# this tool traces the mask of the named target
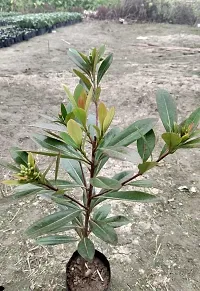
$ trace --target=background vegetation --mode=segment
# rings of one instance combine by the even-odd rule
[[[97,10],[96,18],[102,19],[117,18],[121,17],[124,18],[141,21],[167,22],[177,24],[185,24],[194,25],[200,18],[200,0],[0,0],[0,11],[16,11],[25,13],[30,12],[45,12],[58,10],[59,11],[67,10],[72,11],[83,11],[84,9],[89,10]]]

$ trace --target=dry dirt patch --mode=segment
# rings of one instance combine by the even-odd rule
[[[0,50],[0,105],[1,143],[0,156],[9,159],[8,150],[10,146],[17,145],[26,149],[33,146],[29,138],[33,129],[28,125],[36,123],[42,114],[54,115],[58,113],[58,104],[65,99],[61,84],[65,83],[74,88],[76,80],[72,73],[72,65],[67,56],[67,47],[73,47],[86,51],[91,47],[105,43],[108,51],[114,52],[114,62],[103,84],[103,98],[109,106],[114,103],[117,111],[115,125],[124,126],[140,118],[148,116],[157,116],[155,101],[155,93],[158,88],[165,88],[175,96],[181,118],[200,105],[200,38],[198,29],[184,26],[158,25],[123,25],[106,22],[88,22],[60,29],[55,33],[42,36],[9,48]],[[107,246],[98,241],[98,248],[106,254],[111,261],[113,281],[112,291],[147,290],[164,291],[200,291],[200,281],[199,276],[200,260],[199,228],[200,224],[199,199],[200,183],[200,160],[199,149],[175,154],[174,158],[170,157],[148,176],[156,181],[154,192],[162,196],[169,202],[162,205],[147,205],[124,203],[113,203],[113,212],[127,214],[133,223],[119,230],[119,245],[115,247]],[[53,290],[60,291],[64,289],[65,263],[75,248],[69,245],[52,248],[44,248],[36,246],[33,241],[27,241],[23,234],[26,227],[52,209],[47,202],[33,198],[14,203],[6,198],[0,201],[0,212],[1,216],[0,229],[1,240],[0,245],[0,285],[4,285],[7,291],[37,290],[48,291]],[[116,172],[120,170],[121,165],[112,161],[105,169],[104,173],[109,175],[111,167]],[[197,192],[180,192],[177,187],[185,185],[189,188],[193,187]],[[1,187],[2,197],[10,194],[9,189]],[[4,170],[0,169],[1,179],[9,174]],[[162,131],[162,126],[159,122],[157,129]]]

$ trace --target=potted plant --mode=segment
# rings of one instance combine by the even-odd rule
[[[178,124],[175,102],[168,92],[160,89],[157,94],[157,105],[159,114],[165,129],[162,138],[164,144],[159,156],[154,160],[153,153],[156,142],[156,138],[153,128],[157,121],[155,118],[148,118],[136,121],[123,129],[111,126],[115,113],[114,107],[108,109],[101,100],[101,81],[111,64],[113,58],[112,53],[105,57],[105,45],[98,48],[92,49],[88,56],[73,49],[69,50],[68,55],[79,68],[73,70],[80,80],[73,93],[64,85],[68,100],[68,105],[61,103],[61,111],[56,119],[46,118],[53,122],[37,125],[44,128],[45,134],[34,134],[33,139],[42,149],[35,151],[25,151],[15,147],[11,149],[11,156],[15,163],[0,162],[3,166],[8,168],[14,172],[13,177],[3,183],[17,186],[14,190],[14,198],[21,198],[31,194],[46,197],[56,204],[57,210],[53,213],[39,220],[27,229],[26,234],[31,237],[36,238],[37,243],[43,245],[53,245],[69,243],[76,243],[77,249],[67,265],[67,290],[108,290],[110,282],[110,270],[109,263],[103,254],[96,250],[93,241],[94,236],[101,239],[105,242],[115,245],[117,241],[117,234],[115,229],[130,222],[127,218],[121,215],[110,216],[111,207],[106,200],[121,200],[133,202],[157,202],[159,198],[145,190],[139,191],[138,186],[143,188],[151,186],[149,181],[140,177],[152,168],[157,166],[160,161],[180,149],[200,147],[200,132],[197,128],[200,120],[200,108],[196,109],[187,119]],[[129,162],[138,166],[138,172],[122,171],[111,178],[99,173],[110,158]],[[43,172],[39,168],[38,156],[50,157],[51,162]],[[66,176],[61,169],[65,169]],[[65,234],[70,230],[70,235]],[[52,167],[54,175],[52,177]]]

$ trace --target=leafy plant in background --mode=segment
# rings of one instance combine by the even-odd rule
[[[98,48],[93,48],[88,56],[73,49],[69,50],[68,55],[77,67],[73,72],[81,79],[73,94],[65,84],[64,89],[67,95],[68,105],[62,103],[60,113],[57,118],[50,123],[39,125],[45,129],[44,134],[35,134],[32,139],[42,148],[37,151],[25,151],[15,147],[11,149],[11,155],[14,163],[0,162],[2,166],[6,167],[15,173],[10,180],[4,181],[5,184],[18,186],[14,189],[14,198],[21,198],[32,195],[47,197],[58,207],[55,213],[46,216],[33,224],[25,233],[29,236],[35,238],[37,243],[43,245],[53,245],[73,242],[78,242],[77,248],[80,255],[86,260],[93,260],[95,249],[93,241],[93,235],[110,244],[116,244],[118,240],[115,229],[129,222],[128,218],[121,215],[110,215],[111,207],[106,200],[138,202],[156,202],[159,198],[146,191],[137,190],[141,187],[146,188],[151,187],[151,182],[141,178],[146,172],[157,166],[161,160],[181,149],[200,147],[200,130],[197,128],[200,120],[200,108],[196,109],[191,115],[182,122],[178,124],[177,110],[173,99],[168,92],[161,90],[157,93],[157,103],[159,115],[166,131],[162,134],[164,145],[157,159],[153,158],[153,153],[156,142],[156,138],[153,128],[158,120],[154,118],[147,118],[133,122],[127,127],[122,129],[111,127],[115,112],[114,107],[108,108],[101,100],[101,81],[112,63],[113,55],[104,56],[105,46]],[[122,171],[111,177],[100,173],[110,158],[130,162],[130,166],[136,164],[139,170],[135,173],[131,171]],[[40,170],[37,156],[48,157],[52,160],[44,171]],[[67,235],[66,231],[74,229],[74,235]],[[66,172],[65,176],[61,170],[61,167]],[[78,190],[72,194],[73,189]],[[51,175],[53,169],[54,176]]]

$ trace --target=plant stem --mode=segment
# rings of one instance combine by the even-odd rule
[[[124,186],[129,182],[137,178],[138,177],[143,175],[144,174],[139,172],[133,176],[125,181],[121,184],[122,186],[120,187]],[[169,151],[168,151],[165,153],[160,157],[156,160],[157,163],[164,159],[165,157],[169,155]],[[111,191],[112,190],[106,190],[103,192],[93,196],[92,198],[96,198],[101,196]]]
[[[68,199],[69,199],[80,206],[81,207],[85,209],[87,212],[87,207],[86,207],[78,201],[72,197],[68,196],[70,195],[64,194],[63,196]],[[56,193],[59,189],[49,184],[41,184],[51,190],[55,191]]]
[[[93,187],[90,183],[89,189],[87,189],[87,208],[85,216],[84,236],[84,237],[88,237],[89,233],[89,221],[91,210],[91,203],[93,195]],[[96,142],[96,138],[94,138],[94,140],[92,144],[92,159],[90,171],[90,178],[92,178],[94,177],[95,167],[95,160]]]

